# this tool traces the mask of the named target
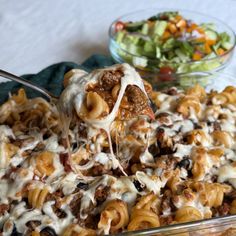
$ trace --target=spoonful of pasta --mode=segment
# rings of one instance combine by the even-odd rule
[[[62,124],[63,133],[67,137],[71,119],[76,116],[88,126],[96,130],[102,130],[106,133],[106,137],[110,151],[113,165],[113,169],[119,168],[122,173],[126,175],[119,161],[115,156],[112,145],[111,131],[111,127],[114,122],[118,120],[122,122],[140,116],[144,116],[150,119],[154,119],[154,113],[150,105],[150,102],[148,94],[151,93],[152,87],[147,82],[143,81],[135,69],[128,64],[124,63],[101,69],[95,70],[90,73],[78,69],[74,69],[66,73],[64,77],[64,89],[59,97],[55,96],[48,91],[22,78],[2,70],[0,70],[0,76],[13,80],[40,92],[48,98],[57,106]]]

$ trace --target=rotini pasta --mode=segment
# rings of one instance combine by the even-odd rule
[[[118,232],[118,230],[123,229],[126,227],[129,221],[129,215],[126,203],[122,201],[117,199],[118,200],[113,200],[107,203],[107,204],[101,214],[99,223],[98,224],[98,228],[102,230],[106,234]]]
[[[45,187],[41,189],[36,187],[37,188],[29,189],[28,196],[28,202],[31,207],[41,209],[49,192],[49,190]]]
[[[157,196],[155,196],[152,192],[147,195],[142,197],[141,198],[133,209],[132,208],[131,218],[130,222],[128,226],[128,230],[131,231],[141,229],[156,227],[160,226],[159,218],[157,214],[158,212],[159,214],[158,207],[158,201]]]
[[[80,227],[81,226],[74,224],[70,224],[72,225],[69,225],[63,233],[62,236],[96,236],[96,232],[95,231],[91,229],[87,229]]]
[[[185,207],[178,209],[175,214],[175,221],[180,222],[188,222],[193,221],[200,220],[202,219],[202,215],[198,209],[194,207],[190,206],[185,206]]]
[[[55,155],[53,152],[47,151],[45,151],[36,156],[36,166],[37,174],[41,175],[42,177],[43,175],[50,176],[52,174],[55,169],[53,165],[53,159]]]

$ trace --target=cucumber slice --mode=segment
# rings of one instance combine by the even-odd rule
[[[146,67],[147,65],[147,61],[149,61],[145,58],[141,57],[133,57],[132,61],[134,66],[139,67]]]
[[[214,31],[216,31],[216,25],[213,23],[203,23],[199,25],[201,26],[200,27],[204,29],[205,30],[209,30],[207,29]]]
[[[125,29],[130,32],[134,32],[139,30],[143,28],[142,27],[145,22],[146,21],[142,21],[138,22],[132,22],[128,23],[125,25]]]
[[[212,40],[217,40],[218,36],[218,35],[215,31],[211,30],[206,30],[205,33],[207,39]]]
[[[161,58],[161,51],[160,47],[156,47],[156,58]]]
[[[166,28],[168,23],[165,21],[156,21],[154,26],[154,30],[153,33],[157,35],[162,36]]]
[[[225,32],[221,33],[220,32],[219,36],[222,42],[230,42],[230,36]]]
[[[187,42],[182,42],[181,46],[180,47],[183,53],[189,56],[191,56],[193,54],[194,50],[192,46]]]
[[[138,46],[134,44],[130,43],[132,44],[130,44],[126,46],[126,50],[130,53],[136,55],[141,55],[142,49]]]
[[[189,57],[184,54],[180,49],[176,49],[175,52],[175,53],[178,57],[180,60],[180,61],[185,62],[189,61]]]
[[[146,24],[143,24],[142,28],[141,33],[145,35],[148,35],[149,30],[149,26],[148,23],[144,23]]]
[[[171,38],[167,40],[163,45],[163,49],[171,49],[175,46],[174,45],[176,42],[174,38]]]
[[[145,42],[143,50],[144,50],[144,53],[145,55],[154,56],[156,52],[156,50],[155,46],[152,41],[148,41],[146,42]]]
[[[222,42],[221,45],[224,49],[228,50],[232,48],[233,46],[233,44],[229,42]]]
[[[123,31],[118,31],[116,35],[116,41],[117,43],[121,43],[125,35],[125,32]]]
[[[218,43],[212,46],[212,47],[214,51],[216,55],[217,53],[217,49],[221,46],[221,42],[218,42]]]

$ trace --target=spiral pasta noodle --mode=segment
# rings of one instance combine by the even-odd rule
[[[62,234],[62,236],[95,236],[97,235],[95,230],[84,228],[83,228],[76,224],[72,224],[70,225],[66,228]]]
[[[199,99],[196,97],[191,95],[187,95],[180,99],[177,106],[177,111],[185,117],[189,117],[192,111],[196,116],[200,116],[201,110],[201,105]]]
[[[159,218],[155,213],[150,210],[140,209],[134,209],[131,215],[131,219],[128,225],[128,231],[134,231],[134,230],[150,228],[159,227],[160,225]]]
[[[193,165],[192,170],[193,178],[196,180],[202,180],[204,177],[208,169],[215,165],[218,165],[220,161],[220,157],[224,154],[224,151],[220,148],[216,148],[208,150],[201,146],[195,149],[195,150],[192,154]]]
[[[210,140],[209,137],[207,137],[206,133],[202,130],[193,130],[187,134],[187,142],[190,144],[194,144],[200,146],[198,145],[205,146],[209,145]]]
[[[35,166],[38,175],[41,176],[49,176],[53,173],[55,169],[53,163],[53,158],[55,157],[55,153],[49,151],[45,151],[36,156],[36,168]]]
[[[203,219],[201,212],[196,208],[191,206],[184,206],[176,211],[175,216],[175,221],[179,222],[180,223],[195,221]]]
[[[212,134],[211,134],[215,144],[216,145],[218,146],[223,145],[227,148],[230,148],[231,147],[233,143],[233,139],[229,133],[225,131],[222,131],[219,130],[212,132]]]
[[[28,194],[28,203],[29,203],[31,207],[39,209],[41,209],[49,192],[48,188],[47,187],[41,188],[43,189],[39,188],[36,187],[36,188],[29,189]]]
[[[78,115],[82,117],[84,117],[88,119],[95,119],[100,117],[109,113],[109,107],[108,105],[98,93],[90,91],[90,92],[87,93],[86,98],[86,103],[82,105],[82,106],[79,112],[78,110]]]
[[[236,89],[234,87],[230,86],[226,87],[221,93],[218,93],[214,94],[211,98],[213,104],[216,105],[225,105],[231,103],[232,103],[232,104],[236,102]]]
[[[141,229],[157,227],[160,226],[159,218],[157,214],[159,212],[158,207],[159,204],[157,196],[152,193],[152,192],[148,194],[140,198],[140,199],[136,205],[134,206],[132,210],[130,223],[128,225],[128,229],[129,231]]]
[[[109,232],[114,233],[118,231],[120,229],[122,229],[128,224],[129,220],[129,216],[127,206],[125,202],[121,200],[117,199],[116,200],[112,200],[107,203],[104,210],[102,212],[100,216],[100,220],[98,224],[98,228],[104,231],[104,233],[108,234]],[[110,225],[110,227],[108,230],[108,226]]]
[[[214,207],[218,207],[222,205],[224,194],[229,192],[231,191],[231,187],[229,186],[217,183],[207,183],[195,182],[192,184],[192,188],[199,193],[199,198],[201,202],[204,206]]]
[[[197,84],[193,87],[189,88],[186,90],[186,94],[189,95],[198,97],[201,102],[203,102],[206,97],[206,93],[205,89],[198,84]]]
[[[10,143],[8,143],[2,142],[0,148],[3,155],[1,157],[0,164],[0,168],[6,168],[9,164],[11,160],[12,157],[18,152],[19,148],[16,146]]]

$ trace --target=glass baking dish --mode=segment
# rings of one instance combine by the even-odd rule
[[[215,217],[211,219],[197,221],[166,226],[156,228],[152,228],[143,230],[126,232],[122,233],[114,234],[117,236],[142,236],[146,235],[155,236],[175,236],[173,235],[182,236],[236,236],[236,215],[228,215],[230,216]],[[223,90],[227,85],[236,86],[236,76],[220,72],[214,74],[205,72],[193,72],[195,73],[182,74],[175,78],[175,82],[172,86],[178,86],[176,87],[186,88],[198,83],[205,81],[205,88],[208,92],[212,89],[219,91]],[[172,85],[168,82],[165,87],[159,88],[161,87],[155,85],[155,81],[151,81],[153,86],[155,90],[158,90],[169,87]],[[180,80],[184,78],[188,78],[188,83],[184,84],[184,86],[180,84]],[[0,84],[4,82],[0,80]],[[0,91],[0,94],[4,91]]]
[[[148,236],[146,235],[153,236],[176,236],[174,235],[181,236],[235,236],[236,234],[236,215],[229,215],[231,216],[217,217],[207,220],[202,220],[198,221],[179,224],[172,225],[163,227],[154,228],[143,230],[128,232],[124,233],[116,234],[116,236]]]

